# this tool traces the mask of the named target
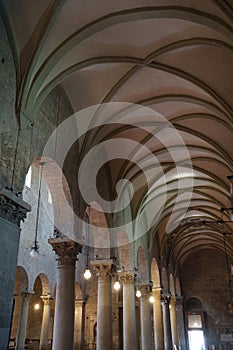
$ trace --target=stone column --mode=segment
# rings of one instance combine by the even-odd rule
[[[151,314],[150,301],[149,301],[151,286],[149,285],[141,285],[140,288],[141,293],[140,302],[140,311],[141,331],[141,336],[142,350],[152,350],[152,333]]]
[[[98,278],[98,290],[97,313],[97,350],[112,349],[112,283],[111,278],[113,270],[113,260],[97,260],[91,262],[92,265],[97,274]]]
[[[77,254],[81,251],[81,246],[73,241],[65,237],[63,238],[53,238],[49,239],[49,243],[52,245],[53,249],[58,257],[57,259],[58,263],[57,284],[55,306],[54,326],[53,337],[53,350],[73,349],[74,331],[74,313],[75,291],[75,266],[77,258]]]
[[[27,328],[28,314],[29,307],[29,303],[30,295],[33,293],[29,293],[26,291],[21,293],[22,300],[21,304],[20,317],[18,326],[18,330],[16,342],[16,350],[24,350],[25,345],[25,341]]]
[[[52,298],[48,295],[46,296],[41,296],[44,306],[43,310],[43,314],[41,330],[40,339],[39,350],[47,350],[48,342],[48,334],[49,328],[50,314]]]
[[[171,326],[170,315],[169,306],[170,300],[170,296],[163,295],[162,298],[162,308],[163,320],[164,338],[164,349],[167,350],[171,350],[172,348],[172,341]]]
[[[177,325],[178,331],[179,343],[181,350],[186,350],[185,331],[184,321],[183,304],[183,297],[181,296],[176,298],[176,302],[177,320]]]
[[[164,337],[163,324],[163,320],[161,302],[161,289],[160,287],[158,288],[154,288],[152,289],[152,293],[153,295],[155,300],[153,304],[153,311],[154,329],[154,336],[155,350],[164,350]]]
[[[178,332],[177,327],[177,323],[176,306],[176,297],[174,296],[172,296],[170,300],[170,313],[171,327],[172,337],[173,347],[175,344],[178,350],[179,345]]]
[[[123,346],[124,350],[130,350],[138,348],[136,338],[136,322],[135,303],[134,277],[135,278],[134,272],[118,272],[119,277],[123,284]]]
[[[84,303],[82,299],[76,299],[75,302],[75,312],[74,331],[74,350],[81,350],[82,340],[82,329],[83,307]]]
[[[1,302],[0,321],[0,349],[8,349],[8,345],[11,328],[11,320],[13,301],[14,288],[16,275],[16,269],[20,235],[20,221],[26,218],[27,212],[31,210],[30,205],[23,201],[12,192],[12,191],[0,187],[0,245],[1,249],[0,260],[0,298]]]

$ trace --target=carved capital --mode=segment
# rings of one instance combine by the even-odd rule
[[[146,284],[144,285],[140,285],[141,297],[142,300],[145,300],[149,298],[151,290],[151,286],[150,284]]]
[[[171,296],[170,301],[170,305],[175,308],[176,306],[176,297],[175,296]]]
[[[20,222],[26,218],[27,212],[31,211],[31,206],[25,202],[19,197],[17,196],[11,191],[4,188],[2,190],[0,187],[0,217],[10,222],[15,225],[20,226]]]
[[[22,291],[21,294],[22,302],[29,302],[30,296],[34,294],[35,293],[31,293],[27,291]]]
[[[169,295],[161,295],[161,301],[162,305],[169,305],[171,298],[171,296]]]
[[[126,271],[122,272],[119,272],[118,274],[120,281],[122,281],[123,284],[133,284],[135,280],[135,273],[132,271]]]
[[[53,299],[50,295],[42,295],[41,298],[45,306],[46,305],[50,305]]]
[[[105,281],[110,278],[115,270],[115,265],[113,264],[113,260],[109,259],[111,260],[99,260],[91,261],[91,265],[92,265],[98,277],[99,281]]]
[[[82,248],[79,244],[67,238],[51,238],[47,241],[51,244],[54,251],[57,256],[58,266],[65,266],[63,265],[70,266],[75,266],[75,264],[77,259],[77,255],[81,252]]]

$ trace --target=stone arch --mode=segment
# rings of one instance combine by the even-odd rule
[[[134,269],[133,259],[131,243],[130,245],[129,241],[128,236],[126,232],[122,230],[118,233],[117,237],[118,255],[118,261],[119,267],[123,268],[127,271],[133,271]]]
[[[17,266],[16,273],[16,280],[19,279],[19,292],[26,291],[27,291],[29,286],[29,282],[28,275],[24,267],[20,266]]]
[[[148,260],[147,262],[147,260],[144,248],[140,246],[138,249],[137,254],[137,266],[139,278],[140,283],[148,283],[149,281]]]
[[[153,283],[153,287],[156,288],[160,288],[161,286],[160,278],[160,274],[157,262],[155,258],[153,258],[151,262],[151,279]]]
[[[176,295],[179,297],[181,296],[181,289],[180,282],[178,277],[176,277],[175,282]]]
[[[40,339],[41,326],[42,322],[44,304],[41,298],[43,294],[43,286],[45,289],[45,284],[47,283],[46,279],[46,275],[42,274],[39,274],[34,281],[33,288],[33,292],[30,296],[27,327],[27,338],[30,339]]]
[[[162,285],[163,293],[169,293],[169,288],[168,281],[167,272],[165,267],[162,267],[161,275],[161,279]]]
[[[39,277],[41,281],[42,289],[42,295],[50,295],[50,284],[48,276],[44,273],[40,273],[37,277]]]
[[[82,290],[80,285],[77,281],[75,284],[75,299],[78,300],[82,300]]]
[[[28,276],[27,272],[24,267],[21,266],[17,266],[16,271],[15,281],[14,290],[14,300],[12,324],[10,337],[12,338],[10,339],[16,339],[17,335],[20,316],[21,310],[21,305],[22,301],[21,297],[21,293],[26,292],[28,291],[29,287],[29,283]]]
[[[169,278],[169,288],[172,296],[175,296],[176,294],[174,279],[173,275],[171,274],[173,273],[170,273]]]
[[[202,302],[196,297],[192,297],[188,299],[185,304],[185,309],[189,311],[194,310],[202,310]]]

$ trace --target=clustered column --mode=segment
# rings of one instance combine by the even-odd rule
[[[18,196],[15,195],[12,191],[0,186],[0,244],[1,248],[0,261],[0,298],[1,302],[0,321],[0,349],[7,349],[10,335],[11,321],[13,306],[14,284],[15,286],[16,269],[20,235],[20,224],[21,220],[25,219],[28,211],[32,208]]]
[[[140,309],[141,329],[141,336],[142,350],[151,350],[152,348],[152,329],[151,318],[150,301],[149,301],[151,286],[149,285],[141,285],[140,288],[141,293],[140,302]]]
[[[50,318],[50,314],[52,298],[51,299],[50,295],[45,295],[47,296],[41,296],[44,306],[43,310],[43,314],[41,330],[40,341],[39,350],[47,350],[48,342],[49,323]]]
[[[112,284],[113,260],[96,260],[91,263],[95,270],[97,274],[98,278],[98,291],[97,314],[97,350],[112,349]]]
[[[123,338],[124,350],[128,350],[137,349],[136,332],[136,326],[135,303],[135,298],[134,281],[135,277],[134,272],[120,272],[118,275],[123,284]]]
[[[77,258],[77,254],[81,252],[81,246],[75,242],[70,240],[67,238],[51,238],[49,241],[58,257],[57,259],[58,263],[57,284],[56,294],[55,311],[54,324],[53,349],[56,350],[73,349],[74,331],[74,313],[75,291],[75,267]]]
[[[164,350],[164,339],[163,324],[163,320],[161,302],[161,289],[160,287],[158,288],[153,288],[152,290],[152,294],[154,298],[153,309],[154,330],[154,336],[155,350]]]

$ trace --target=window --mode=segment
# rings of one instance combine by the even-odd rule
[[[32,168],[30,167],[26,176],[25,181],[25,185],[27,188],[31,188],[32,173]]]
[[[51,204],[52,204],[52,197],[51,192],[48,188],[48,203]]]

